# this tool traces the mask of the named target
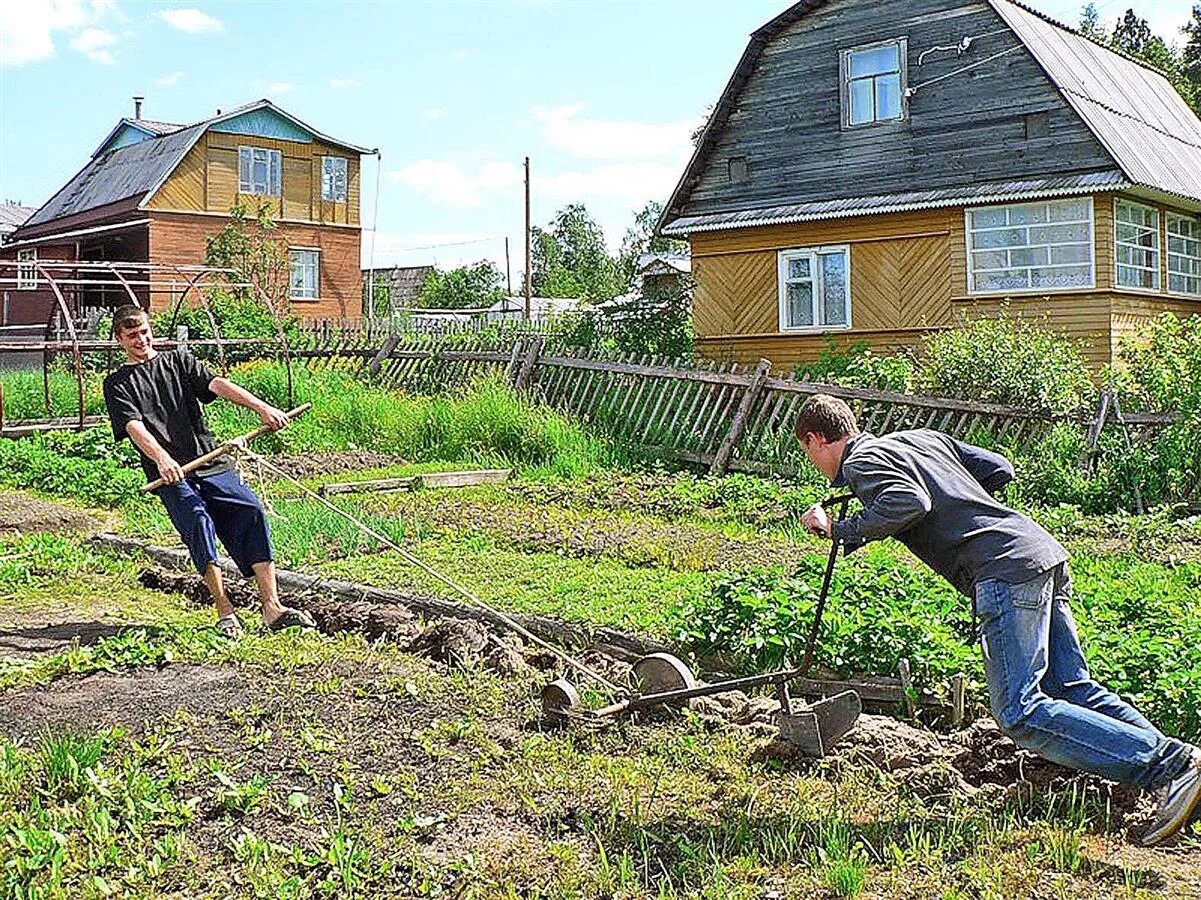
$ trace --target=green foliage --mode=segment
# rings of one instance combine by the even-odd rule
[[[484,259],[473,264],[446,271],[435,268],[423,284],[416,303],[419,308],[448,309],[485,308],[504,298],[504,277],[495,264]]]
[[[689,251],[688,241],[675,238],[665,237],[656,233],[655,229],[663,211],[663,204],[657,201],[649,201],[642,210],[636,213],[633,225],[626,231],[618,256],[618,273],[622,284],[628,289],[633,284],[638,258],[645,253],[669,253],[681,255],[687,255]]]
[[[909,392],[915,376],[913,360],[905,354],[882,356],[874,354],[864,341],[857,341],[841,350],[835,338],[829,337],[817,361],[807,364],[799,364],[796,368],[797,377],[806,381],[834,384],[897,392]]]
[[[231,289],[238,300],[258,301],[281,313],[287,312],[290,292],[290,267],[286,243],[275,235],[277,226],[270,213],[270,205],[265,202],[252,211],[243,200],[238,200],[231,209],[229,220],[221,230],[206,236],[205,265],[237,269],[236,280],[251,284],[255,287]]]
[[[655,356],[676,359],[690,356],[693,345],[691,310],[694,285],[691,277],[683,276],[673,284],[653,282],[631,297],[612,300],[600,307],[586,308],[564,317],[564,343],[568,346],[608,353]]]
[[[969,604],[928,569],[907,564],[887,548],[875,543],[840,562],[830,589],[830,596],[819,634],[815,663],[847,676],[859,673],[896,674],[901,658],[909,658],[916,683],[925,686],[940,685],[957,671],[979,672],[978,658],[965,641],[972,629]],[[826,560],[817,554],[808,556],[791,575],[766,569],[731,575],[717,582],[711,594],[680,609],[678,638],[699,650],[736,653],[752,669],[779,667],[786,660],[798,663],[803,655],[817,601]]]
[[[22,419],[49,417],[66,417],[78,414],[78,384],[73,367],[64,361],[53,362],[49,375],[50,408],[46,409],[43,373],[41,369],[17,369],[0,371],[0,390],[3,396],[4,418],[11,422]],[[86,415],[99,415],[104,413],[102,378],[97,372],[85,370],[84,393],[84,410]]]
[[[20,488],[30,488],[59,496],[72,497],[88,504],[100,506],[117,506],[137,498],[145,477],[137,463],[136,452],[127,440],[116,446],[107,425],[80,432],[55,432],[31,436],[17,440],[0,439],[0,484]]]
[[[1098,43],[1126,54],[1162,72],[1192,109],[1201,115],[1201,51],[1201,5],[1194,5],[1190,22],[1180,30],[1189,37],[1183,52],[1175,46],[1176,35],[1169,35],[1167,39],[1153,33],[1146,19],[1130,9],[1116,22],[1112,31],[1107,34],[1101,20],[1095,3],[1089,2],[1082,12],[1080,23],[1081,32]]]
[[[925,338],[922,365],[916,387],[924,393],[1049,412],[1068,412],[1077,410],[1091,395],[1092,385],[1086,361],[1077,346],[1067,339],[1003,310],[999,318],[982,318],[949,330],[935,333]]]
[[[590,216],[583,204],[569,204],[558,211],[547,229],[533,227],[531,241],[531,267],[532,291],[537,296],[584,299],[593,302],[611,299],[624,289],[616,263],[608,253],[602,229]]]

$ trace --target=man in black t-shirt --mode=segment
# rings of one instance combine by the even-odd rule
[[[274,431],[289,424],[285,414],[229,380],[216,375],[186,350],[156,352],[148,314],[132,304],[119,308],[114,315],[114,335],[127,354],[127,362],[104,379],[104,396],[115,439],[129,438],[140,451],[142,467],[150,481],[161,477],[166,483],[156,491],[216,602],[219,628],[227,637],[237,637],[242,629],[225,590],[215,544],[218,537],[245,577],[255,577],[261,599],[263,620],[272,630],[290,626],[315,627],[308,613],[282,606],[278,597],[269,526],[263,506],[225,456],[186,475],[181,467],[217,447],[199,406],[221,397],[252,410]]]

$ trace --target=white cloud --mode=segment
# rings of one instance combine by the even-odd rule
[[[172,86],[176,84],[181,80],[185,73],[181,71],[176,71],[154,79],[155,84],[162,86]]]
[[[224,29],[223,22],[195,8],[177,8],[159,11],[158,16],[170,26],[181,31],[194,34],[219,32]]]
[[[587,170],[563,172],[541,176],[535,168],[531,175],[531,193],[564,202],[590,202],[598,200],[620,201],[638,205],[652,199],[666,200],[680,175],[680,167],[672,164],[648,162],[602,164]]]
[[[265,89],[268,95],[276,95],[290,92],[295,89],[295,85],[288,82],[279,81],[273,82],[267,84]]]
[[[86,3],[81,0],[47,0],[35,3],[19,3],[8,0],[0,3],[0,66],[19,66],[53,57],[55,53],[54,31],[62,31],[72,34],[98,23],[106,17],[117,12],[111,0],[92,0]],[[102,52],[102,48],[93,46],[93,52]]]
[[[111,32],[96,28],[87,28],[74,36],[70,42],[71,48],[81,53],[93,61],[108,65],[112,65],[115,61],[109,48],[116,44],[118,40],[117,36]]]
[[[549,145],[585,159],[645,159],[668,158],[678,161],[686,160],[691,152],[690,135],[698,123],[696,118],[664,123],[601,120],[582,117],[583,103],[552,107],[534,107],[532,114],[541,127],[542,135]]]
[[[507,189],[521,183],[523,176],[520,168],[512,163],[489,161],[468,169],[454,161],[425,159],[388,173],[389,181],[408,186],[436,202],[459,207],[476,207],[482,204],[485,194]]]
[[[427,108],[422,113],[422,118],[429,120],[437,120],[445,118],[447,114],[445,109],[439,108]]]
[[[361,86],[361,82],[353,78],[340,78],[336,77],[329,80],[329,87],[336,90],[353,88]]]

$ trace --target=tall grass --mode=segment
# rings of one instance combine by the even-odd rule
[[[56,365],[51,370],[49,380],[50,405],[47,411],[45,399],[45,387],[42,369],[19,369],[0,371],[0,388],[3,392],[4,418],[10,420],[78,415],[79,406],[78,385],[74,372]],[[86,415],[104,415],[105,409],[102,393],[102,376],[92,372],[85,372],[84,409]]]
[[[398,454],[412,461],[457,461],[538,469],[560,477],[578,477],[617,461],[610,445],[549,408],[529,403],[497,379],[484,380],[451,394],[435,396],[410,396],[364,384],[349,374],[333,371],[312,372],[298,367],[294,371],[295,403],[312,402],[314,409],[284,431],[264,439],[258,447],[275,453],[359,449]],[[258,361],[233,367],[230,378],[280,408],[288,403],[286,371],[278,362]],[[257,416],[227,404],[210,406],[210,420],[217,433],[227,437],[256,426]]]

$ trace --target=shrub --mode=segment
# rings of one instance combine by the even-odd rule
[[[925,339],[922,365],[917,380],[917,389],[930,394],[1051,412],[1072,412],[1088,401],[1093,391],[1088,367],[1078,347],[1071,341],[1022,319],[1011,317],[1006,309],[998,318],[982,318],[956,328],[931,335]]]
[[[137,464],[136,450],[126,440],[115,446],[107,425],[80,432],[60,432],[35,435],[18,440],[0,440],[0,483],[17,488],[30,488],[57,495],[73,497],[89,504],[113,507],[137,498],[145,476]]]
[[[912,387],[914,376],[914,362],[904,354],[879,356],[873,353],[864,341],[857,341],[841,350],[833,339],[828,338],[826,346],[816,362],[797,365],[796,373],[799,378],[808,381],[843,385],[896,392],[908,392]]]

